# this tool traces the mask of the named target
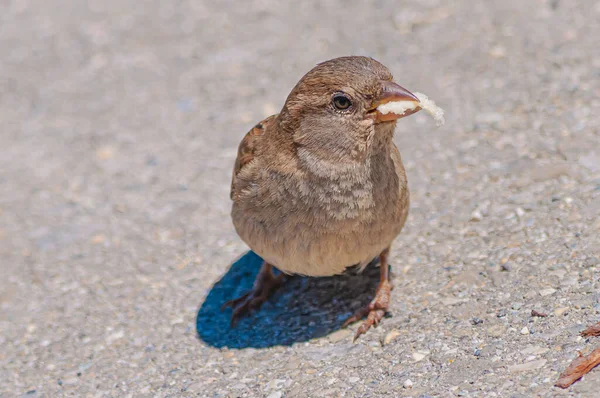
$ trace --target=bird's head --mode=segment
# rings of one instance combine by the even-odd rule
[[[351,56],[334,59],[318,64],[301,79],[289,95],[280,115],[280,123],[284,130],[293,135],[294,142],[312,157],[331,161],[354,162],[364,160],[373,147],[391,145],[393,135],[397,119],[410,115],[420,110],[419,106],[400,115],[392,113],[382,114],[376,109],[379,105],[392,101],[419,101],[412,93],[392,81],[393,77],[389,70],[382,64],[368,57]]]

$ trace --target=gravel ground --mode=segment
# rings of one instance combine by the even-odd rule
[[[600,368],[566,391],[552,387],[558,375],[576,355],[600,345],[600,338],[584,339],[577,333],[600,318],[600,1],[570,0],[440,1],[302,1],[120,1],[17,0],[0,2],[0,147],[0,249],[2,276],[0,283],[0,396],[156,397],[282,397],[471,396],[500,397],[597,396]],[[254,123],[278,110],[295,82],[318,61],[349,54],[370,55],[386,64],[404,87],[426,93],[447,111],[446,125],[438,129],[425,114],[401,120],[395,138],[405,160],[412,194],[410,217],[392,252],[394,283],[390,318],[352,344],[353,330],[339,329],[343,319],[372,296],[379,272],[374,266],[363,275],[318,279],[295,278],[258,313],[228,330],[229,311],[219,312],[220,303],[249,288],[260,260],[236,236],[230,218],[229,181],[238,142]],[[544,318],[530,316],[533,309],[549,314]]]

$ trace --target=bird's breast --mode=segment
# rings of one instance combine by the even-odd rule
[[[408,207],[408,201],[404,171],[400,169],[389,159],[374,159],[362,165],[319,165],[318,173],[312,173],[308,170],[290,175],[271,174],[270,180],[277,179],[277,189],[258,189],[234,203],[232,215],[236,229],[244,241],[258,254],[284,272],[314,276],[324,276],[342,273],[347,267],[359,264],[366,264],[384,250],[399,233],[406,218]]]

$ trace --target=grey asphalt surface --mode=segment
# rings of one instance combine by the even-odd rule
[[[571,359],[600,345],[600,338],[581,338],[578,331],[600,319],[600,1],[551,0],[463,1],[203,1],[72,1],[16,0],[0,2],[0,271],[0,396],[55,397],[367,397],[400,396],[465,397],[598,396],[599,368],[565,391],[552,386]],[[418,114],[399,122],[396,138],[408,172],[412,206],[408,222],[392,250],[394,285],[390,317],[353,344],[353,330],[339,329],[343,319],[373,295],[378,270],[372,267],[364,275],[319,279],[295,278],[259,312],[228,330],[230,310],[220,313],[219,304],[250,287],[259,262],[237,236],[230,221],[229,180],[238,142],[254,123],[279,110],[292,86],[318,61],[349,54],[372,56],[390,67],[401,86],[427,94],[446,110],[446,125],[438,129],[427,115]],[[549,314],[546,318],[531,317],[532,309]]]

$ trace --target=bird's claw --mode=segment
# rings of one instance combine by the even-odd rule
[[[353,340],[356,341],[360,335],[364,334],[371,326],[376,327],[386,314],[389,305],[390,293],[392,288],[390,283],[388,280],[381,282],[377,290],[375,298],[366,306],[360,309],[353,315],[347,319],[343,325],[343,327],[362,319],[366,316],[368,318],[358,327]]]
[[[284,274],[275,276],[272,272],[270,267],[263,267],[256,279],[252,290],[237,298],[225,302],[221,307],[221,311],[230,306],[233,310],[230,323],[230,327],[234,327],[239,318],[253,310],[259,309],[264,302],[283,284],[284,278]]]

